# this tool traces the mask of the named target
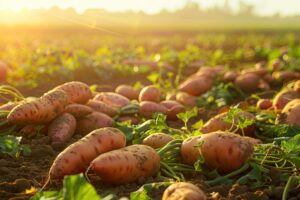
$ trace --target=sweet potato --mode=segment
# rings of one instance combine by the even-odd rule
[[[37,99],[30,101],[25,101],[21,103],[12,109],[9,114],[7,118],[10,123],[15,124],[21,125],[32,124],[41,124],[49,122],[64,111],[65,107],[69,102],[69,98],[65,92],[61,90],[52,90],[41,97]]]
[[[76,120],[74,116],[68,113],[63,113],[63,114],[59,116],[51,122],[48,128],[48,135],[51,139],[53,143],[63,143],[67,141],[74,135],[76,126]]]
[[[179,182],[171,184],[164,192],[163,195],[162,200],[206,200],[207,198],[204,192],[199,188],[191,183],[185,182]]]
[[[184,140],[181,146],[181,155],[184,163],[191,165],[193,165],[198,159],[200,155],[200,151],[198,150],[199,140],[201,136],[193,136],[195,137],[191,137]]]
[[[261,99],[257,101],[256,107],[262,110],[265,110],[271,108],[273,104],[271,99]]]
[[[272,84],[273,80],[273,78],[271,74],[267,74],[263,76],[262,79],[268,83],[268,84]]]
[[[139,178],[143,177],[145,178],[150,177],[156,174],[160,168],[160,158],[156,151],[151,147],[144,145],[140,145],[136,144],[138,145],[133,145],[120,149],[112,151],[102,154],[95,159],[91,162],[90,167],[98,176],[100,176],[102,182],[111,184],[115,185],[128,183],[137,181]]]
[[[208,76],[198,76],[200,77],[195,77],[187,80],[180,84],[179,89],[180,91],[188,93],[190,95],[194,96],[198,96],[206,92],[212,88],[213,84],[213,79],[209,78],[206,77]]]
[[[177,118],[177,114],[181,113],[185,111],[185,107],[182,105],[179,105],[175,106],[170,109],[168,109],[167,114],[167,119],[170,120],[176,120]]]
[[[170,135],[163,133],[154,133],[143,139],[142,144],[150,146],[155,149],[160,148],[164,146],[169,142],[175,139]]]
[[[273,72],[272,75],[273,79],[279,81],[284,82],[288,82],[294,80],[296,80],[300,78],[300,74],[299,72],[291,71],[285,70],[287,71],[283,71]]]
[[[157,87],[153,85],[149,85],[149,86],[144,87],[141,91],[139,95],[139,100],[140,102],[145,101],[149,101],[158,102],[160,101],[161,95],[160,91]]]
[[[126,97],[116,93],[112,92],[102,92],[98,94],[94,97],[94,100],[101,101],[106,104],[115,108],[121,108],[129,104],[130,102],[130,100]]]
[[[241,74],[247,74],[251,73],[256,75],[262,77],[268,73],[268,70],[265,68],[248,68],[243,70],[242,69]]]
[[[86,105],[90,107],[93,110],[97,112],[100,112],[112,117],[118,114],[119,113],[117,108],[115,107],[113,107],[101,101],[93,100],[89,100]]]
[[[167,108],[164,107],[164,106],[154,102],[148,101],[144,101],[140,102],[139,114],[143,117],[150,118],[152,117],[154,113],[160,113],[167,114]]]
[[[261,81],[260,77],[255,74],[249,73],[241,75],[236,78],[234,84],[238,87],[244,92],[248,93],[252,93],[258,91]]]
[[[128,85],[119,85],[115,90],[116,93],[126,97],[131,100],[138,100],[139,95],[140,91],[139,90],[135,90],[132,86]]]
[[[185,109],[183,105],[176,101],[172,100],[166,100],[159,103],[164,106],[168,109],[167,114],[167,118],[170,120],[176,120],[177,118],[177,114],[185,111]]]
[[[300,126],[300,99],[295,99],[286,104],[282,111],[277,117],[275,123],[278,124],[287,124],[295,126]]]
[[[189,93],[182,92],[178,92],[180,93],[177,93],[176,97],[176,101],[180,102],[182,105],[190,107],[195,107],[197,104],[197,98],[188,94]]]
[[[113,128],[102,128],[93,131],[87,135],[76,142],[72,144],[59,154],[54,161],[49,171],[49,179],[60,179],[67,175],[76,174],[85,171],[89,165],[91,161],[101,154],[116,149],[122,148],[126,146],[126,138],[124,134],[120,130]]]
[[[212,169],[216,169],[220,173],[228,173],[233,171],[239,169],[252,154],[254,149],[252,144],[246,139],[241,136],[232,133],[219,131],[211,133],[202,135],[199,140],[200,145],[199,149],[202,156],[204,157],[205,165]]]
[[[223,80],[226,82],[233,82],[236,78],[238,75],[239,74],[235,71],[229,71],[225,73],[223,77]]]
[[[294,99],[300,98],[300,93],[297,92],[293,90],[282,90],[281,92],[277,93],[273,100],[273,106],[276,112],[278,113],[284,108],[287,103]]]
[[[89,87],[89,86],[84,83],[76,81],[71,81],[73,82],[68,82],[54,88],[54,90],[63,90],[68,96],[71,103],[78,103],[83,104],[87,102],[88,100],[92,98],[92,93]]]
[[[200,155],[204,156],[205,160],[205,164],[213,168],[217,168],[221,172],[228,172],[235,169],[239,168],[250,155],[253,149],[253,145],[260,143],[260,141],[253,138],[245,137],[240,136],[232,133],[226,132],[219,131],[199,136],[195,136],[187,139],[182,143],[181,150],[181,155],[183,159],[184,163],[192,165],[196,162]],[[232,166],[230,166],[229,160],[232,159]]]
[[[162,101],[159,103],[168,109],[170,109],[175,106],[180,105],[182,105],[180,103],[175,100],[166,100]]]
[[[227,115],[227,112],[222,113],[215,116],[205,123],[201,129],[201,132],[204,133],[208,133],[217,131],[222,130],[220,131],[225,131],[231,129],[233,129],[231,131],[235,130],[238,122],[239,117],[242,116],[248,119],[255,120],[255,116],[250,113],[245,111],[240,111],[242,112],[237,113],[234,118],[232,123],[225,122],[224,119]],[[245,135],[252,135],[255,130],[256,127],[255,124],[253,124],[246,127],[243,130],[243,131]],[[242,130],[238,130],[238,133],[242,133]]]
[[[70,104],[65,107],[65,112],[72,114],[75,118],[78,118],[83,117],[93,112],[92,108],[91,108],[88,106],[80,104]]]
[[[111,127],[113,124],[113,119],[108,116],[108,115],[102,113],[96,112],[94,112],[78,120],[76,128],[76,133],[78,133],[82,135],[85,135],[93,130],[105,127]]]
[[[300,93],[300,80],[299,80],[295,82],[294,87],[293,86],[294,91],[298,91],[296,92]]]

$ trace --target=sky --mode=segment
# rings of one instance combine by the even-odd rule
[[[0,0],[0,10],[13,10],[17,11],[24,8],[30,9],[45,8],[50,8],[54,6],[57,6],[61,8],[66,8],[73,7],[77,12],[81,13],[85,10],[89,8],[100,8],[105,9],[109,11],[123,11],[128,10],[139,11],[143,11],[149,14],[153,14],[158,12],[163,9],[173,11],[184,6],[187,1],[199,3],[200,7],[205,8],[211,7],[215,5],[223,5],[225,0]],[[284,16],[300,14],[300,0],[242,0],[243,2],[256,6],[255,13],[264,16],[272,15],[278,13]],[[239,0],[228,0],[233,10],[238,10]]]

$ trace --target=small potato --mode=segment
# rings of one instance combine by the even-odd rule
[[[183,92],[178,92],[180,93],[177,93],[176,97],[176,101],[180,102],[182,105],[190,107],[194,107],[197,106],[197,97],[192,96],[187,93]]]
[[[93,100],[89,100],[86,105],[92,109],[93,111],[102,113],[106,114],[111,117],[112,117],[118,114],[119,112],[119,110],[117,108],[107,104],[101,101]]]
[[[180,103],[174,100],[163,100],[165,101],[161,101],[160,104],[164,106],[168,109],[170,109],[176,106],[181,105]]]
[[[152,117],[154,113],[158,113],[167,114],[168,109],[164,107],[164,106],[154,102],[148,101],[144,101],[140,102],[139,114],[143,117],[150,118]]]
[[[235,79],[235,85],[240,88],[243,92],[250,93],[251,93],[255,92],[259,90],[259,86],[261,81],[260,77],[255,74],[249,73],[248,74],[244,74],[239,76]]]
[[[151,85],[144,87],[141,91],[139,95],[139,100],[140,102],[144,101],[148,101],[159,102],[161,97],[161,93],[159,89],[155,86],[154,85]]]
[[[85,116],[93,112],[93,110],[89,107],[85,105],[79,104],[70,104],[65,107],[65,111],[63,111],[71,114],[76,118],[84,117]]]
[[[63,143],[69,140],[74,135],[76,126],[76,120],[74,116],[68,113],[63,113],[63,114],[59,116],[51,122],[48,128],[48,135],[51,139],[53,143]]]
[[[185,182],[179,182],[171,184],[164,192],[163,195],[162,200],[206,200],[207,198],[204,192],[199,188],[191,183]]]
[[[164,106],[168,109],[167,114],[167,119],[172,120],[176,120],[177,118],[177,114],[185,111],[185,107],[183,105],[176,101],[168,100],[166,100],[159,103]]]
[[[108,115],[101,113],[98,112],[94,112],[80,119],[77,123],[76,132],[82,135],[85,135],[89,133],[94,130],[105,127],[111,127],[113,124],[113,119],[108,116]]]
[[[291,71],[285,70],[287,71],[282,71],[274,72],[272,75],[273,79],[279,81],[284,82],[288,82],[294,80],[300,79],[300,74],[299,72]]]
[[[142,144],[150,146],[155,149],[160,148],[164,146],[169,142],[175,139],[170,135],[163,133],[154,133],[156,134],[152,134],[147,137],[143,140]]]
[[[279,113],[284,108],[287,103],[294,99],[296,99],[300,98],[300,93],[297,92],[292,90],[284,90],[276,94],[273,100],[273,106],[276,112]]]
[[[126,97],[131,100],[138,100],[139,95],[140,91],[138,90],[134,90],[134,88],[132,86],[128,85],[119,85],[115,90],[116,93]]]
[[[99,101],[103,101],[102,102],[115,108],[121,108],[129,104],[130,102],[130,100],[126,97],[116,93],[112,92],[102,92],[98,94],[92,99]]]
[[[226,82],[233,82],[236,78],[238,75],[239,74],[235,71],[229,71],[225,73],[223,77],[223,80]]]
[[[185,107],[182,105],[177,105],[170,109],[168,109],[167,114],[167,119],[170,120],[176,120],[178,119],[177,114],[184,112],[185,112]]]
[[[259,99],[261,100],[257,101],[256,107],[262,110],[264,110],[268,109],[272,107],[272,100],[270,99]]]
[[[276,124],[287,124],[295,126],[300,126],[300,99],[295,99],[286,104],[282,111],[277,117],[275,123]]]
[[[183,92],[185,92],[192,96],[198,96],[202,94],[203,94],[211,89],[213,85],[213,79],[207,77],[208,76],[203,76],[199,76],[189,79],[188,79],[179,85],[179,90]]]
[[[249,69],[245,69],[241,71],[241,74],[246,74],[251,73],[256,75],[262,77],[268,73],[268,70],[265,68],[247,68]]]

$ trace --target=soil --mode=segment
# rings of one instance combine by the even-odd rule
[[[41,188],[46,181],[48,172],[56,156],[65,148],[72,143],[78,140],[81,136],[76,134],[67,144],[51,144],[49,136],[42,136],[32,139],[23,138],[22,143],[30,147],[32,151],[31,155],[27,157],[21,155],[19,158],[3,157],[0,156],[0,200],[15,200],[28,199],[33,195],[24,194],[25,190],[28,190],[32,187]],[[259,200],[280,200],[283,192],[284,187],[278,180],[276,172],[271,174],[275,186],[273,189],[252,189],[249,187],[241,185],[220,185],[212,187],[208,187],[203,183],[204,177],[201,175],[187,175],[187,180],[197,185],[207,193],[208,200]],[[99,194],[105,191],[109,191],[115,194],[119,197],[128,197],[130,193],[139,189],[144,183],[158,182],[163,181],[158,178],[154,177],[147,179],[141,179],[134,183],[118,186],[113,186],[103,185],[98,177],[92,174],[89,178],[91,182]],[[148,85],[150,83],[141,81],[147,79],[142,75],[116,79],[112,86],[112,81],[91,81],[102,83],[98,85],[98,91],[112,91],[114,87],[122,83],[134,84],[137,80]],[[21,92],[26,96],[38,96],[59,83],[41,86],[38,90],[32,90],[20,88]],[[44,190],[60,190],[62,186],[62,181],[58,180],[53,180]],[[300,200],[300,186],[296,186],[290,193],[289,200]],[[221,113],[221,110],[207,113],[205,110],[199,110],[200,118],[206,120],[217,113]],[[150,193],[150,196],[155,200],[161,199],[163,192],[166,189],[163,187]],[[177,122],[168,124],[175,128],[180,127]],[[190,123],[197,121],[199,119],[193,119]]]
[[[36,139],[29,139],[23,138],[21,143],[28,145],[32,151],[31,155],[27,157],[21,156],[18,158],[4,157],[0,157],[0,199],[4,200],[8,199],[12,200],[29,199],[31,195],[24,194],[24,191],[32,187],[41,188],[47,178],[48,171],[55,157],[65,148],[70,144],[78,140],[82,136],[76,135],[68,143],[63,145],[51,144],[49,136],[42,136]],[[255,200],[259,199],[263,200],[276,199],[280,200],[284,187],[280,184],[272,190],[268,189],[260,190],[254,190],[246,186],[241,185],[220,185],[212,187],[206,187],[203,183],[204,177],[200,175],[187,175],[187,179],[197,185],[205,191],[209,200],[221,200],[225,199],[236,200],[240,200],[244,199],[251,200]],[[163,181],[158,178],[140,179],[135,183],[123,185],[115,187],[101,184],[101,180],[95,175],[91,173],[90,180],[99,193],[106,191],[114,192],[118,197],[129,196],[130,192],[137,190],[142,184]],[[290,193],[290,200],[300,200],[300,186],[296,186]],[[60,189],[62,185],[62,181],[57,180],[53,180],[45,190]],[[150,193],[151,197],[155,200],[161,199],[162,194],[165,188],[161,188]]]

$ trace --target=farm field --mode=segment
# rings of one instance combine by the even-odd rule
[[[27,30],[20,28],[17,32],[12,29],[0,33],[0,117],[0,199],[126,199],[137,200],[176,199],[176,195],[181,195],[188,199],[272,199],[295,200],[300,199],[300,40],[297,30],[267,31],[198,31],[161,31],[157,30],[132,33],[122,33],[117,30],[109,35],[96,30],[58,29],[46,33],[44,29]],[[187,182],[195,184],[171,189],[167,187],[178,182]]]

